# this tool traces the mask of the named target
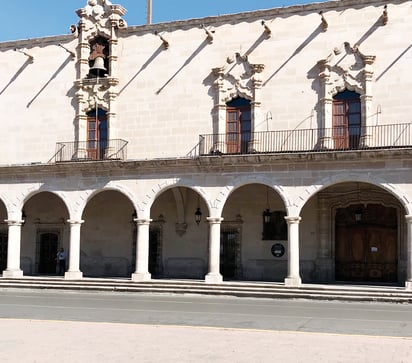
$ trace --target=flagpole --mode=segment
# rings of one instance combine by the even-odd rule
[[[152,22],[152,0],[147,0],[147,24],[151,24]]]

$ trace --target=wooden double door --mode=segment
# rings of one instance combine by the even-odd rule
[[[397,226],[387,222],[377,223],[383,216],[394,213],[394,208],[386,208],[382,216],[377,216],[378,211],[375,211],[374,223],[370,221],[347,223],[336,223],[335,274],[336,280],[341,281],[366,282],[397,282],[398,278]]]

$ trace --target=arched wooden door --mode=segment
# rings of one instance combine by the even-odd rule
[[[337,281],[370,282],[397,282],[398,253],[397,252],[397,218],[395,208],[391,208],[380,205],[373,204],[366,207],[358,205],[340,209],[337,210],[335,221],[335,276]]]

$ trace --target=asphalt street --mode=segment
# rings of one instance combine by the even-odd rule
[[[0,318],[116,323],[158,325],[209,327],[268,330],[275,331],[316,332],[338,334],[355,334],[375,336],[404,337],[412,337],[412,306],[405,304],[330,302],[324,301],[260,299],[187,295],[165,295],[107,292],[79,292],[36,290],[20,290],[2,289],[0,293]]]

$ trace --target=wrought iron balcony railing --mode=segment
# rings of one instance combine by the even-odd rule
[[[126,160],[127,156],[127,141],[120,139],[111,139],[113,140],[97,141],[86,141],[64,142],[58,142],[56,145],[56,152],[50,161],[54,160],[56,162],[90,161],[105,160]]]
[[[258,132],[215,134],[200,135],[198,145],[190,151],[190,156],[221,154],[273,153],[319,152],[370,149],[403,148],[412,147],[412,130],[411,123],[405,124],[396,124],[362,127],[350,127],[346,126],[320,129],[304,129]]]

